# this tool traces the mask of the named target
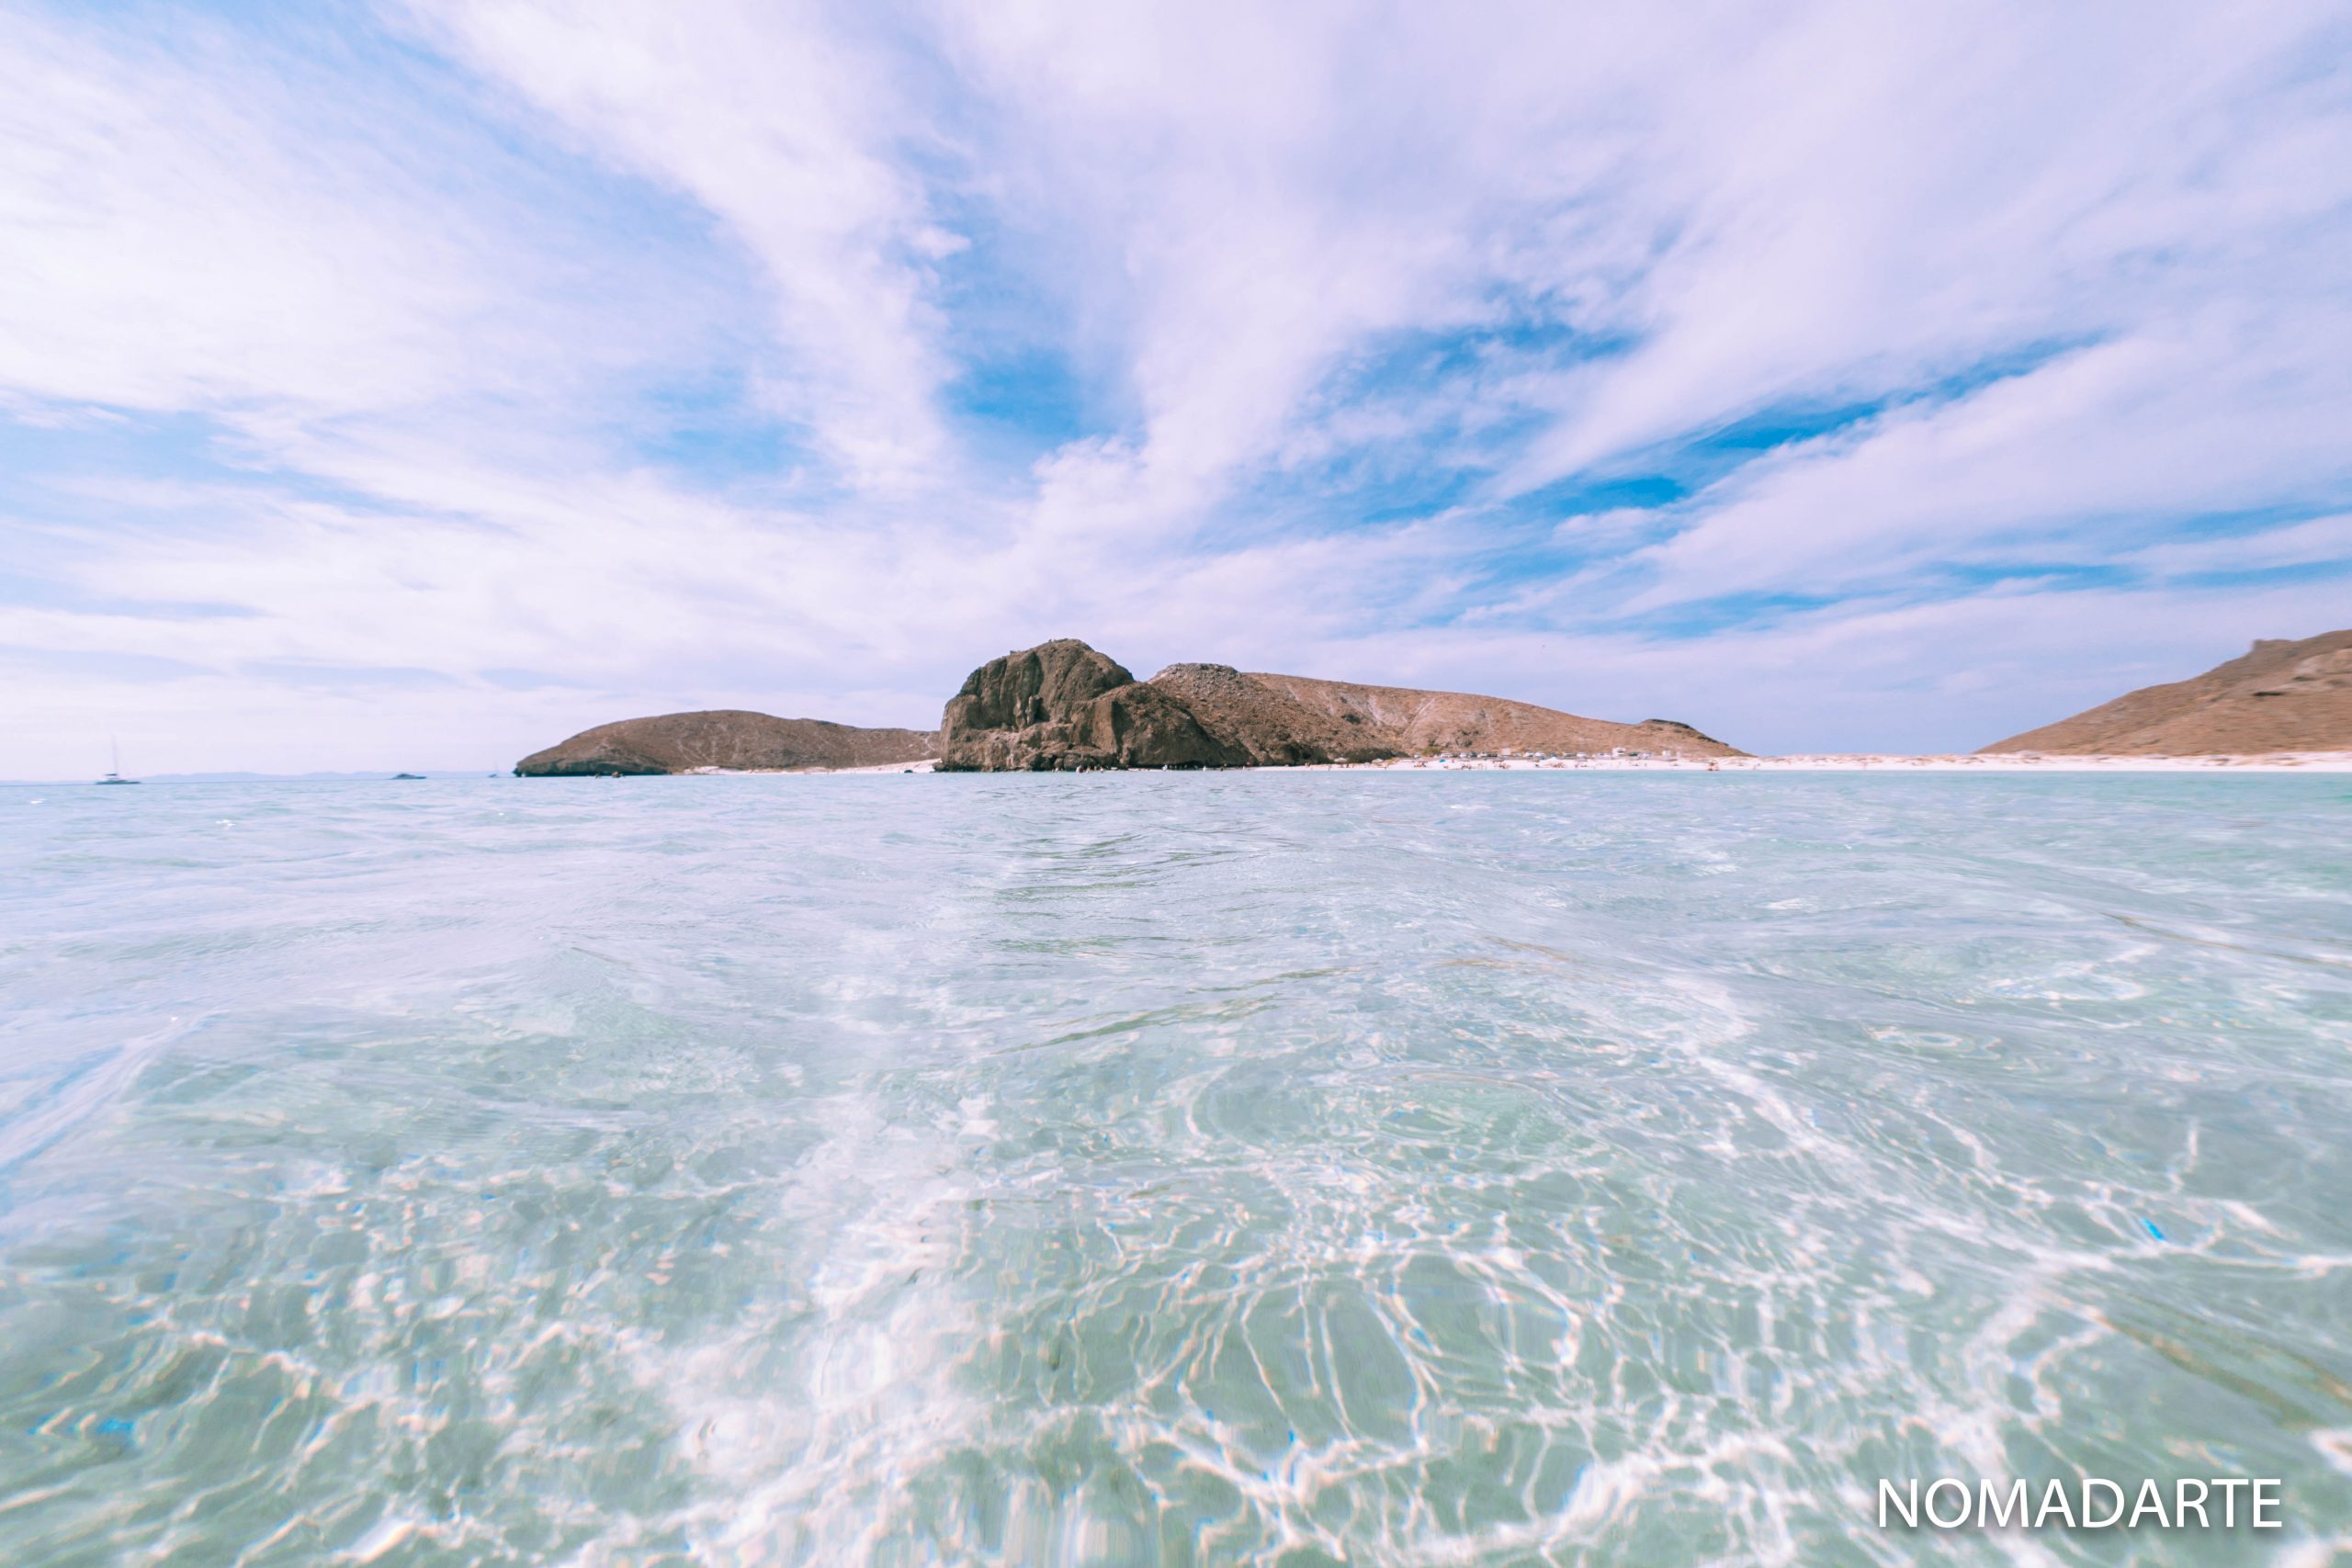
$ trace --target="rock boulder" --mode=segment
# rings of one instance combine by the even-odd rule
[[[1179,697],[1136,680],[1123,666],[1077,639],[1057,639],[989,661],[973,671],[942,716],[941,771],[1079,771],[1105,768],[1188,768],[1245,766],[1252,760],[1246,750],[1212,735]]]

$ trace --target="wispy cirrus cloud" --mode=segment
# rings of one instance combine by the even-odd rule
[[[393,765],[434,743],[490,761],[618,712],[720,703],[919,724],[977,658],[1073,631],[1144,667],[1178,657],[1483,687],[1615,716],[1668,712],[1751,745],[1973,745],[2143,681],[2345,620],[2352,365],[2352,103],[2339,10],[2282,0],[2222,16],[2205,7],[1561,7],[608,6],[413,0],[304,14],[14,6],[0,62],[0,665],[11,672],[9,773],[74,773],[105,729],[147,738],[153,767]]]
[[[430,36],[548,115],[554,132],[696,201],[758,261],[768,299],[767,331],[780,363],[762,389],[860,483],[903,483],[934,469],[945,443],[937,398],[951,367],[940,343],[946,324],[934,299],[936,265],[969,243],[936,220],[922,163],[933,136],[908,81],[886,53],[890,39],[861,35],[854,12],[720,1],[684,14],[644,6],[435,3],[417,6]]]

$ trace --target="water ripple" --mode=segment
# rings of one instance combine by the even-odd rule
[[[2290,1551],[2317,1550],[2352,1512],[2352,801],[2325,779],[1322,774],[1318,776],[559,780],[0,793],[0,1561],[14,1562],[1776,1562],[2246,1560],[2245,1537],[1909,1537],[1871,1528],[1877,1475],[2283,1475]]]

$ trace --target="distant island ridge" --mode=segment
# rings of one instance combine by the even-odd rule
[[[673,714],[603,724],[521,760],[514,772],[526,777],[878,768],[933,764],[942,772],[1040,772],[1312,766],[1463,755],[1747,759],[1749,754],[1674,719],[1610,722],[1504,698],[1256,672],[1209,663],[1174,663],[1145,682],[1081,640],[1063,637],[992,660],[975,669],[945,707],[939,729],[871,728],[734,709]],[[2248,653],[2188,681],[2143,688],[2059,722],[1991,744],[1976,755],[2181,756],[2352,751],[2352,629],[2295,641],[2258,641]]]
[[[1180,663],[1139,682],[1117,662],[1077,639],[1059,639],[989,661],[972,672],[942,716],[941,771],[1082,771],[1102,768],[1213,768],[1313,765],[1456,751],[1535,750],[1607,752],[1613,749],[1697,756],[1743,755],[1686,725],[1656,719],[1632,725],[1586,718],[1506,699],[1244,672],[1221,665]]]
[[[1315,765],[1464,751],[1673,754],[1690,758],[1746,755],[1675,720],[1611,723],[1505,699],[1243,671],[1215,664],[1177,664],[1145,682],[1081,640],[1064,638],[1007,654],[976,669],[946,705],[939,730],[874,729],[732,710],[629,719],[597,727],[522,760],[514,770],[523,776],[673,773],[697,771],[797,771],[934,762],[943,772],[1051,772]]]

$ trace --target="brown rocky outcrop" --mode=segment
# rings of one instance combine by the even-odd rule
[[[1091,768],[1270,766],[1369,761],[1443,751],[1603,753],[1615,750],[1699,758],[1743,755],[1686,725],[1662,719],[1629,725],[1582,717],[1504,699],[1246,672],[1224,665],[1188,663],[1170,666],[1145,683],[1082,641],[1062,639],[1001,658],[975,671],[947,706],[941,729],[943,771],[1063,771]]]
[[[702,768],[755,771],[779,771],[876,766],[922,761],[938,756],[938,737],[931,732],[888,728],[865,728],[810,719],[788,719],[744,710],[712,710],[625,720],[596,727],[519,761],[514,772],[521,776],[556,776],[678,773]]]
[[[1984,753],[2031,751],[2062,754],[2162,755],[2250,754],[2288,751],[2352,750],[2352,630],[2340,630],[2301,640],[2256,640],[2247,653],[2187,681],[2142,688],[2058,722],[1984,747]]]
[[[1181,699],[1136,680],[1123,666],[1077,639],[1057,639],[989,661],[973,671],[942,716],[941,771],[1078,771],[1101,768],[1219,767],[1248,765],[1249,752],[1211,735]]]

